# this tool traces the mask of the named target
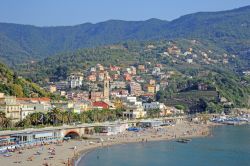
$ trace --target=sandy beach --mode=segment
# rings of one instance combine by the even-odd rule
[[[107,136],[99,134],[93,135],[86,135],[87,139],[65,141],[62,143],[55,143],[47,145],[34,147],[27,149],[10,153],[12,155],[8,157],[0,156],[0,165],[17,166],[40,166],[44,165],[53,166],[63,166],[71,164],[79,158],[95,148],[109,146],[119,144],[123,144],[135,142],[145,142],[152,141],[169,140],[187,137],[188,138],[198,137],[210,135],[209,134],[211,123],[210,125],[202,124],[196,124],[188,122],[183,123],[174,125],[175,126],[165,126],[161,128],[155,129],[145,129],[138,132],[134,132],[128,131],[112,136]]]

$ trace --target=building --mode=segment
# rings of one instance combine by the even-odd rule
[[[32,144],[44,142],[52,142],[60,140],[62,140],[62,135],[60,130],[49,131],[43,130],[45,131],[29,132],[24,132],[16,134],[12,134],[11,137],[13,140],[17,140],[15,142],[20,145],[22,145],[26,144],[26,145],[30,144],[30,145]]]
[[[225,58],[225,60],[224,58],[222,62],[224,63],[222,64],[228,64],[229,62],[229,60]]]
[[[114,74],[110,77],[114,80],[115,80],[119,79],[120,75],[118,74]]]
[[[72,88],[74,88],[81,87],[83,82],[83,74],[79,73],[74,73],[72,74],[67,78],[69,87]]]
[[[98,75],[98,81],[104,81],[105,76],[104,72],[99,72]]]
[[[67,111],[76,113],[80,114],[82,112],[87,111],[92,109],[92,103],[88,100],[80,100],[78,101],[72,101],[65,103],[61,106],[62,109]]]
[[[194,63],[193,62],[193,59],[187,59],[186,62],[190,64]]]
[[[168,81],[162,81],[160,82],[160,86],[164,91],[168,85]]]
[[[126,87],[126,82],[122,81],[114,81],[110,83],[110,89],[125,89]]]
[[[150,79],[149,82],[150,85],[155,85],[156,83],[156,81],[152,79]]]
[[[128,73],[124,73],[124,75],[123,76],[125,81],[131,81],[132,79],[131,75]]]
[[[140,84],[135,82],[131,82],[129,85],[129,91],[131,95],[139,96],[143,93],[142,88]]]
[[[144,65],[138,65],[138,70],[142,72],[146,72],[144,71],[146,70]]]
[[[110,89],[109,84],[109,80],[107,76],[107,74],[105,74],[104,82],[102,83],[104,83],[103,96],[104,100],[109,101]]]
[[[92,82],[95,82],[97,79],[95,74],[92,74],[88,76],[87,79]]]
[[[102,71],[104,71],[104,66],[100,64],[97,64],[96,66],[97,70]]]
[[[51,109],[51,105],[50,100],[49,98],[17,98],[16,100],[20,105],[20,120],[21,120],[25,119],[28,115],[33,113],[36,112],[41,112],[45,113],[49,111]]]
[[[119,123],[115,123],[115,124],[104,125],[102,126],[98,126],[100,129],[100,133],[104,135],[116,135],[125,131],[126,131],[127,128],[128,130],[128,123],[122,123],[124,124]]]
[[[142,120],[144,121],[140,121],[138,124],[139,127],[144,128],[161,127],[160,126],[164,123],[162,121],[156,120]]]
[[[55,85],[57,90],[64,90],[68,88],[68,82],[66,81],[59,81],[61,82],[56,82]]]
[[[2,93],[1,92],[0,99],[0,111],[4,112],[7,118],[10,118],[12,123],[14,124],[15,123],[19,121],[21,117],[20,114],[21,116],[21,106],[17,101],[15,96],[6,96]]]
[[[250,71],[248,70],[244,71],[242,73],[247,76],[250,76]]]
[[[156,84],[155,88],[155,92],[161,91],[160,90],[160,84]]]
[[[141,76],[137,76],[136,75],[135,80],[140,83],[144,83],[145,81]]]
[[[116,66],[114,66],[110,65],[110,71],[119,71],[120,69],[120,67]]]
[[[133,73],[131,72],[131,68],[126,68],[126,72],[129,74]]]
[[[142,104],[142,102],[141,101],[137,101],[136,97],[128,96],[123,98],[122,97],[122,101],[124,105],[125,112],[123,112],[123,117],[130,119],[135,119],[142,118],[146,116],[146,111],[144,111]]]
[[[166,107],[163,103],[156,102],[153,102],[149,103],[143,103],[143,107],[145,111],[156,109],[158,109],[162,111],[163,111],[167,108]]]
[[[90,100],[95,101],[101,101],[103,98],[103,92],[97,92],[91,91],[89,97]]]
[[[161,71],[160,67],[154,67],[152,71],[152,75],[158,75],[162,72]]]
[[[137,72],[136,67],[132,66],[130,67],[131,75],[136,75]]]
[[[150,93],[155,93],[155,86],[153,85],[147,85],[147,92]]]
[[[57,89],[56,85],[50,85],[49,87],[49,91],[52,93],[56,92],[57,90]]]
[[[178,47],[174,45],[175,46],[170,47],[167,49],[169,54],[172,55],[178,55],[182,52],[181,51]]]
[[[91,67],[90,70],[90,72],[96,72],[96,68],[95,67]]]
[[[115,90],[111,91],[110,95],[114,97],[126,96],[130,95],[129,94],[128,90],[120,89]]]
[[[208,89],[208,85],[203,83],[199,83],[198,86],[198,90],[203,91],[207,91]]]
[[[99,110],[105,109],[109,109],[109,107],[108,103],[107,103],[103,101],[97,101],[92,103],[92,108],[95,109],[101,109]]]

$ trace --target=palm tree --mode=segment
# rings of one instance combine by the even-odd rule
[[[5,112],[0,111],[0,127],[3,128],[7,128],[11,127],[11,119],[6,117],[6,116]]]
[[[6,116],[5,112],[1,111],[0,112],[0,124],[2,124],[2,123],[6,117]]]
[[[36,126],[40,124],[43,124],[44,120],[44,114],[40,112],[36,112],[31,114],[30,115],[29,117],[32,125]]]
[[[62,111],[60,109],[56,108],[55,108],[51,110],[48,114],[49,121],[54,125],[56,125],[60,123],[62,123],[63,118],[62,115]]]
[[[88,117],[87,112],[84,112],[80,113],[80,114],[79,118],[81,122],[85,123],[88,122]]]
[[[11,119],[9,118],[5,118],[3,125],[4,128],[10,128],[12,126],[11,121]]]
[[[66,111],[68,112],[65,112],[67,120],[67,124],[71,124],[73,121],[73,113],[70,111]]]
[[[20,121],[15,124],[16,127],[27,127],[31,126],[31,123],[30,118],[26,117],[26,118]]]

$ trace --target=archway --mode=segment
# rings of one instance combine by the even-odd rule
[[[70,137],[72,139],[76,139],[80,137],[80,136],[77,132],[73,131],[68,132],[65,136],[66,137]]]

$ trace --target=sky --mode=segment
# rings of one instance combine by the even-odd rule
[[[152,18],[156,18],[170,21],[183,15],[196,12],[228,10],[248,5],[250,5],[250,0],[0,0],[0,22],[16,23],[40,26],[76,25],[88,22],[95,23],[113,19],[135,21],[146,20]]]

